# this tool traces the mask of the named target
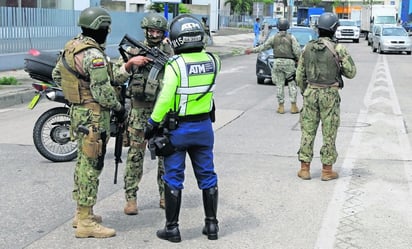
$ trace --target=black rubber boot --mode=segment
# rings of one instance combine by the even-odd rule
[[[217,240],[218,238],[218,232],[219,230],[218,225],[218,221],[216,217],[217,215],[218,193],[218,187],[216,186],[209,189],[207,189],[203,190],[203,202],[205,214],[205,225],[203,229],[202,233],[207,236],[209,240]]]
[[[181,240],[180,232],[178,226],[178,220],[180,211],[181,201],[181,190],[171,190],[166,183],[165,186],[165,206],[166,224],[163,229],[157,231],[157,237],[161,239],[167,240],[171,242],[180,242]]]

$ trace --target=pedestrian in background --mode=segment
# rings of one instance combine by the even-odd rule
[[[202,191],[205,216],[205,223],[202,233],[212,240],[218,239],[218,228],[217,211],[218,193],[217,176],[215,172],[213,158],[214,135],[212,126],[211,113],[213,109],[213,92],[216,75],[220,70],[220,61],[218,57],[204,51],[203,38],[205,34],[201,22],[197,19],[190,15],[182,14],[173,19],[170,25],[170,38],[172,46],[176,55],[166,64],[163,86],[145,130],[146,139],[153,137],[162,120],[168,129],[170,142],[175,148],[173,154],[165,157],[165,173],[163,177],[165,184],[165,210],[166,222],[165,227],[156,233],[159,238],[173,242],[181,242],[178,220],[181,206],[182,192],[185,175],[185,168],[186,154],[188,154],[192,164],[198,186]],[[166,115],[178,120],[178,125],[169,126],[171,119],[165,119]]]
[[[313,156],[313,147],[319,123],[322,122],[322,128],[323,144],[320,151],[320,157],[322,164],[321,180],[326,181],[338,178],[338,174],[332,170],[332,165],[336,162],[338,154],[335,146],[338,128],[340,124],[340,105],[341,99],[339,93],[339,89],[343,86],[342,75],[350,79],[354,78],[356,74],[356,67],[346,48],[341,44],[335,43],[332,38],[339,25],[339,20],[335,14],[326,12],[319,17],[317,28],[319,35],[319,39],[310,41],[305,47],[299,61],[296,76],[297,83],[300,88],[303,95],[303,107],[300,115],[301,135],[300,147],[298,153],[298,158],[301,163],[301,168],[298,173],[298,177],[307,180],[311,179],[310,170],[310,166]]]
[[[138,215],[137,196],[138,186],[142,178],[145,152],[147,143],[144,138],[144,127],[153,110],[157,95],[161,88],[161,80],[163,77],[163,71],[160,72],[156,81],[148,83],[149,74],[151,69],[150,59],[144,55],[138,54],[142,51],[138,48],[129,47],[128,52],[134,60],[139,60],[139,64],[131,67],[123,62],[123,58],[119,59],[114,68],[114,73],[116,82],[124,82],[130,78],[127,93],[131,99],[131,109],[128,117],[127,134],[129,138],[130,147],[128,152],[124,176],[124,184],[126,204],[124,208],[124,213],[128,215]],[[144,30],[145,37],[144,44],[150,48],[157,47],[171,57],[173,53],[171,46],[166,40],[166,32],[168,31],[167,20],[162,15],[155,13],[150,13],[143,17],[140,27]],[[164,183],[162,177],[164,173],[164,168],[163,157],[158,157],[158,169],[157,180],[159,193],[160,197],[159,206],[164,209]]]
[[[72,224],[75,229],[75,236],[81,238],[93,237],[98,238],[105,238],[115,236],[115,230],[101,225],[102,217],[93,213],[93,207],[96,203],[100,175],[103,169],[106,146],[110,136],[110,108],[114,111],[119,120],[124,120],[125,109],[118,100],[116,91],[111,84],[112,80],[112,73],[110,64],[104,51],[104,44],[110,31],[111,17],[105,9],[98,7],[90,7],[80,13],[78,24],[82,29],[82,33],[66,43],[63,53],[53,71],[53,80],[61,85],[65,98],[71,103],[70,114],[71,124],[70,128],[71,138],[78,140],[78,153],[76,165],[74,172],[74,187],[72,195],[77,204],[75,216]]]
[[[285,19],[280,19],[277,24],[279,31],[276,35],[272,36],[263,44],[254,48],[249,48],[245,50],[245,54],[256,53],[272,48],[274,59],[272,70],[272,82],[277,86],[277,95],[278,107],[277,112],[281,114],[285,113],[284,107],[285,95],[284,91],[286,79],[288,79],[289,98],[290,98],[291,106],[290,112],[293,114],[299,113],[299,109],[297,105],[297,90],[296,83],[293,77],[296,71],[296,64],[301,52],[300,46],[295,37],[287,32],[289,28],[289,22]]]
[[[255,37],[253,47],[255,47],[259,46],[260,36],[260,18],[256,18],[255,21],[253,31],[254,29],[254,33]]]

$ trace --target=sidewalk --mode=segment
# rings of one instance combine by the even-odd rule
[[[207,51],[218,54],[223,60],[226,58],[243,54],[244,49],[251,46],[254,38],[252,30],[239,29],[233,28],[222,28],[222,29],[212,34],[213,44],[206,48]],[[6,108],[15,105],[29,103],[35,93],[31,85],[35,80],[31,79],[27,73],[22,69],[18,69],[11,71],[1,71],[0,67],[0,78],[7,77],[15,77],[20,84],[18,85],[9,85],[11,86],[0,85],[0,108]]]

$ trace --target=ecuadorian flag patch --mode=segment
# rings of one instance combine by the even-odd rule
[[[92,62],[92,66],[93,68],[97,68],[105,66],[105,63],[103,58],[95,58],[97,59],[93,59]]]

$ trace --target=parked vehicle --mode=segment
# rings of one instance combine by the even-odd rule
[[[412,21],[407,21],[409,22],[404,22],[402,23],[402,27],[404,27],[404,29],[408,32],[412,32]]]
[[[264,18],[262,22],[262,25],[260,26],[265,27],[263,26],[268,25],[268,27],[269,29],[276,28],[278,19],[276,18]]]
[[[325,12],[324,8],[320,7],[298,7],[297,10],[297,24],[298,26],[315,27],[317,23],[319,16]]]
[[[273,50],[271,47],[270,49],[260,52],[257,57],[256,65],[256,69],[257,83],[260,84],[265,84],[266,80],[273,84],[271,80],[271,75],[274,59],[273,54]],[[318,34],[314,29],[307,27],[300,27],[296,26],[288,29],[287,32],[292,34],[296,38],[302,49],[309,41],[318,38]],[[280,31],[276,28],[273,28],[270,32],[266,38],[265,41]]]
[[[371,45],[373,41],[373,37],[375,36],[376,30],[379,26],[382,26],[380,25],[374,25],[374,26],[371,33],[369,34],[367,38],[367,42],[368,46],[372,46]]]
[[[50,53],[40,52],[36,50],[31,50],[25,58],[25,66],[24,70],[34,79],[39,81],[32,84],[33,88],[36,90],[36,94],[31,101],[28,107],[30,109],[34,109],[41,99],[44,97],[51,101],[62,103],[62,106],[52,108],[43,113],[37,120],[33,129],[33,141],[36,149],[45,158],[54,162],[61,162],[70,161],[77,157],[77,143],[70,141],[70,136],[69,129],[70,125],[69,108],[70,105],[64,97],[62,89],[53,82],[51,74],[57,60],[58,53]]]
[[[382,25],[377,27],[372,43],[371,47],[373,52],[377,52],[382,54],[387,52],[400,53],[406,52],[409,55],[411,55],[412,45],[410,37],[403,27],[399,27],[389,26]]]
[[[337,29],[335,33],[335,36],[336,40],[351,40],[356,43],[359,43],[360,30],[357,26],[355,21],[354,20],[346,19],[339,19],[340,25]]]
[[[372,31],[374,25],[392,25],[397,26],[397,11],[395,5],[365,5],[361,7],[361,33],[365,33],[365,40],[368,40],[368,36]]]

